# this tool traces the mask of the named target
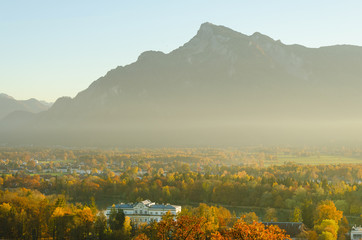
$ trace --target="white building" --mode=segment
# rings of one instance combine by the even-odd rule
[[[362,240],[362,227],[352,227],[351,232],[351,240]]]
[[[181,211],[181,206],[166,204],[158,204],[150,201],[150,200],[146,200],[141,202],[135,203],[129,203],[125,204],[123,203],[108,207],[106,211],[107,220],[113,207],[117,210],[121,208],[126,216],[130,217],[131,221],[132,221],[136,224],[149,223],[153,221],[159,222],[162,218],[162,216],[169,212],[173,215],[175,215]]]

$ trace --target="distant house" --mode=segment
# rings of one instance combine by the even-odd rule
[[[350,235],[351,233],[351,240],[362,240],[362,228],[361,226],[359,227],[352,227],[351,231]]]
[[[53,170],[49,168],[44,168],[46,169],[42,169],[43,173],[49,173],[53,172]]]
[[[288,234],[292,240],[303,240],[308,238],[301,237],[302,235],[305,231],[303,223],[299,222],[264,222],[262,223],[266,226],[274,225],[278,226],[281,229],[285,230],[286,234]]]
[[[120,176],[123,172],[121,171],[113,171],[113,172],[116,176]]]
[[[68,173],[68,168],[66,167],[62,167],[60,168],[59,169],[58,167],[57,172],[64,173]]]
[[[139,225],[137,224],[147,223],[147,224],[153,221],[159,222],[162,218],[162,216],[169,212],[171,214],[175,215],[181,211],[181,206],[166,204],[158,204],[150,201],[150,200],[147,200],[136,203],[126,203],[128,204],[123,203],[108,207],[105,213],[108,219],[112,209],[119,210],[117,209],[122,209],[125,215],[129,217],[134,224]]]
[[[91,170],[86,170],[73,168],[71,169],[70,170],[71,173],[75,173],[83,175],[87,174],[91,174]]]

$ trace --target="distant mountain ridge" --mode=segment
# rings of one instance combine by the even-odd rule
[[[33,113],[39,113],[39,112],[47,110],[51,105],[51,103],[48,103],[44,101],[39,101],[33,98],[26,100],[17,100],[10,96],[6,94],[2,93],[0,93],[0,120],[9,114],[10,114],[16,111],[23,111]]]
[[[11,116],[0,124],[3,142],[31,141],[87,145],[110,144],[136,144],[149,141],[160,144],[167,143],[222,143],[224,138],[230,138],[224,132],[231,132],[233,142],[246,141],[249,136],[254,135],[252,129],[257,129],[270,136],[279,132],[290,133],[286,128],[291,123],[304,127],[303,122],[308,122],[313,129],[321,129],[317,122],[323,126],[325,122],[359,121],[362,117],[362,80],[362,47],[345,45],[316,48],[309,48],[299,45],[286,45],[260,33],[248,36],[225,27],[204,23],[193,38],[182,46],[167,54],[155,51],[148,51],[141,54],[136,62],[126,66],[118,67],[97,80],[74,98],[64,97],[57,100],[49,110],[30,116]],[[28,139],[23,132],[33,136]],[[300,134],[308,132],[303,129]]]

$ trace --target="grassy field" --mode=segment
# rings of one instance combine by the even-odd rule
[[[68,173],[54,172],[56,173],[35,173],[29,174],[30,176],[39,175],[54,176],[59,176],[68,175]]]
[[[277,161],[266,161],[265,164],[268,165],[281,165],[287,162],[293,162],[299,164],[317,165],[330,164],[362,164],[362,159],[358,158],[348,157],[338,156],[326,155],[322,155],[318,156],[316,155],[303,157],[299,157],[297,156],[280,154]]]

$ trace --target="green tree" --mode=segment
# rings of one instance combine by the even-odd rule
[[[11,227],[10,225],[12,221],[11,220],[11,205],[7,203],[3,203],[1,204],[0,205],[0,227],[1,225],[0,232],[0,236],[2,236],[6,238],[12,238]]]
[[[339,225],[338,236],[338,240],[345,240],[346,238],[347,233],[348,235],[349,229],[349,224],[347,218],[344,216],[341,221]]]
[[[95,233],[99,240],[102,240],[106,238],[107,230],[108,230],[106,216],[102,213],[101,213],[96,217],[95,226]]]
[[[109,225],[111,230],[113,231],[122,230],[122,229],[124,225],[125,219],[125,215],[122,209],[115,210],[117,209],[113,208],[112,207],[109,217]]]
[[[313,201],[307,201],[305,202],[304,202],[301,209],[302,211],[302,216],[303,222],[308,228],[312,229],[314,226],[314,217],[315,207],[312,202]]]

